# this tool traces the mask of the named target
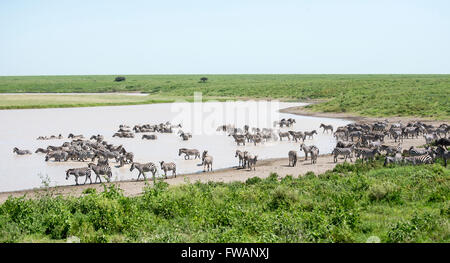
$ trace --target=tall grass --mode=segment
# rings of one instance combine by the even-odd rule
[[[301,177],[288,176],[280,180],[275,173],[266,179],[252,178],[243,183],[192,183],[171,188],[164,181],[145,188],[143,195],[135,197],[125,197],[120,189],[112,185],[98,193],[92,189],[80,197],[53,197],[49,195],[33,200],[22,198],[10,198],[0,206],[0,242],[44,242],[63,241],[70,236],[76,236],[83,242],[366,242],[369,237],[376,236],[383,242],[450,242],[449,216],[450,212],[450,170],[438,164],[427,166],[382,167],[382,163],[379,159],[375,164],[340,164],[333,170],[317,176],[311,173]]]

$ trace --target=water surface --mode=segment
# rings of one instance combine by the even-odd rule
[[[239,104],[224,104],[227,102],[208,102],[194,106],[192,103],[172,103],[126,106],[15,110],[0,110],[0,120],[2,124],[0,128],[0,192],[28,189],[42,186],[42,177],[48,177],[52,185],[74,185],[74,178],[65,181],[65,172],[68,168],[85,167],[88,163],[74,162],[44,162],[45,155],[33,153],[38,148],[45,148],[49,145],[59,146],[70,139],[42,141],[35,139],[39,136],[62,135],[66,138],[69,133],[82,134],[87,138],[95,134],[105,135],[105,140],[116,145],[122,144],[127,150],[134,153],[136,162],[147,162],[172,161],[176,163],[179,174],[203,171],[199,160],[186,160],[177,154],[179,148],[195,148],[201,151],[206,150],[214,157],[214,169],[237,166],[238,160],[234,157],[236,149],[247,150],[261,159],[287,157],[288,150],[299,150],[299,143],[285,141],[269,142],[259,145],[248,144],[244,146],[237,146],[232,137],[228,137],[224,132],[215,132],[216,124],[206,128],[201,125],[222,121],[225,115],[229,116],[226,123],[235,123],[239,128],[247,123],[257,125],[261,128],[272,126],[271,121],[261,120],[261,116],[271,116],[277,118],[296,118],[295,126],[282,130],[317,130],[319,134],[312,140],[306,140],[305,144],[316,144],[322,153],[330,153],[336,142],[330,134],[323,135],[319,127],[320,123],[331,124],[335,127],[348,124],[347,120],[301,116],[283,113],[279,113],[277,107],[269,108],[265,114],[255,113],[254,102],[243,102]],[[188,141],[182,141],[175,131],[173,134],[157,134],[158,141],[141,140],[141,132],[134,139],[111,138],[120,124],[134,125],[148,123],[155,124],[167,121],[177,123],[182,122],[184,132],[194,132],[193,138]],[[135,179],[138,171],[129,172],[129,165],[119,168],[115,168],[116,163],[112,161],[113,181]],[[12,153],[14,147],[31,150],[33,154],[26,156],[18,156]],[[280,108],[305,105],[300,103],[279,103]],[[252,103],[250,109],[245,108],[246,103]],[[267,110],[260,107],[258,111]]]

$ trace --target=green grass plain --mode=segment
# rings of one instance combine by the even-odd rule
[[[90,188],[80,197],[69,197],[53,196],[50,192],[34,200],[11,197],[0,206],[0,242],[65,242],[66,238],[76,236],[83,242],[364,242],[376,236],[382,242],[450,242],[450,169],[443,167],[440,163],[431,165],[383,167],[381,159],[371,164],[340,164],[333,170],[317,176],[311,173],[300,177],[288,176],[278,181],[276,173],[265,179],[254,177],[243,183],[192,183],[170,187],[163,181],[147,186],[141,196],[127,197],[114,185],[105,188],[104,192],[97,192]]]
[[[308,106],[312,111],[335,112],[345,112],[357,115],[382,117],[395,116],[413,116],[437,119],[448,119],[450,115],[450,75],[125,75],[127,81],[121,82],[114,82],[115,76],[41,76],[19,77],[0,77],[0,93],[48,93],[53,92],[66,93],[141,92],[151,94],[150,99],[137,98],[116,100],[110,97],[98,98],[101,102],[87,102],[85,97],[76,97],[80,101],[71,103],[81,106],[136,104],[173,101],[173,97],[192,99],[193,92],[202,92],[204,97],[251,98],[259,99],[268,98],[287,100],[299,100],[322,99],[326,102]],[[0,108],[23,108],[25,104],[17,100],[16,104],[4,97],[0,103]],[[33,104],[42,107],[55,105],[66,106],[70,103],[59,103],[39,101]],[[202,76],[208,77],[208,81],[204,84],[199,81]],[[108,98],[112,100],[102,101]]]

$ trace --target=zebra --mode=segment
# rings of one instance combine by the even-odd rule
[[[302,139],[303,143],[305,139],[305,137],[304,133],[300,131],[298,132],[292,131],[288,131],[289,133],[295,141],[296,142],[300,139]]]
[[[333,132],[333,126],[331,125],[326,125],[322,123],[321,123],[319,128],[323,128],[323,133],[326,133],[324,132],[330,130],[332,134]]]
[[[343,148],[335,147],[332,152],[332,153],[334,156],[334,160],[335,164],[337,161],[337,157],[340,155],[346,156],[345,157],[344,162],[349,158],[352,163],[352,154],[354,147],[353,145],[352,147],[348,148]]]
[[[355,144],[350,142],[346,143],[342,141],[337,141],[336,146],[334,147],[344,148],[348,148],[354,145]]]
[[[413,146],[411,146],[409,150],[409,152],[408,150],[410,156],[418,156],[423,155],[431,153],[430,152],[428,148],[426,148],[423,150],[418,149]]]
[[[179,136],[181,137],[183,141],[186,141],[190,138],[192,138],[192,135],[190,134],[184,133],[182,132]]]
[[[157,171],[157,169],[154,163],[151,162],[143,164],[135,162],[134,162],[131,164],[130,171],[133,171],[135,167],[139,172],[139,174],[137,179],[138,181],[142,173],[143,176],[145,181],[147,180],[145,173],[146,172],[150,172],[152,173],[153,181],[155,181],[155,175]]]
[[[398,139],[400,141],[403,142],[403,134],[401,130],[390,130],[390,134],[394,139],[396,143]]]
[[[295,167],[297,162],[297,152],[292,150],[288,152],[289,160],[289,166]]]
[[[37,153],[48,153],[49,151],[49,150],[41,148],[39,148],[34,152]]]
[[[390,155],[391,154],[396,155],[394,154],[401,153],[402,151],[402,149],[401,144],[397,144],[399,145],[395,146],[381,145],[379,149],[382,151],[386,151],[386,155]]]
[[[202,156],[202,164],[204,167],[204,172],[205,172],[205,168],[207,168],[206,170],[211,171],[212,171],[213,156],[208,155],[208,151],[204,150]]]
[[[18,155],[28,155],[32,154],[31,151],[27,150],[21,150],[16,147],[14,147],[13,152],[14,153],[16,153]]]
[[[447,166],[447,159],[450,159],[450,152],[443,147],[444,146],[439,145],[436,149],[436,157],[441,158],[443,158],[445,166]]]
[[[245,153],[239,150],[236,150],[235,157],[238,157],[239,159],[239,165],[237,166],[245,168],[244,154]]]
[[[143,136],[142,134],[142,139],[155,140],[157,139],[157,136],[153,134],[152,135],[148,135],[144,134]]]
[[[291,140],[290,137],[290,133],[286,132],[279,132],[278,135],[280,139],[281,142],[283,137],[287,137],[289,141]]]
[[[68,135],[69,140],[71,137],[73,140],[78,139],[84,139],[84,136],[82,135],[75,135],[71,133]]]
[[[442,127],[440,127],[436,129],[436,133],[440,138],[445,137],[447,136],[448,128]]]
[[[200,158],[200,154],[198,150],[196,149],[192,149],[182,148],[180,149],[179,150],[179,156],[184,153],[185,155],[184,157],[186,161],[186,159],[190,159],[190,156],[193,155],[194,157],[194,159]]]
[[[402,154],[396,154],[396,155],[392,157],[390,156],[386,156],[383,166],[387,166],[387,165],[392,163],[397,164],[401,163],[403,160],[402,156],[400,155]]]
[[[54,160],[60,162],[62,160],[67,161],[69,156],[67,152],[63,151],[53,151],[55,152],[50,152],[46,154],[45,161],[51,160],[49,159],[54,158]]]
[[[418,127],[405,127],[403,130],[403,135],[406,135],[407,140],[408,139],[410,134],[411,136],[411,138],[418,137],[419,129]]]
[[[305,161],[306,161],[308,157],[308,153],[311,153],[312,149],[316,148],[317,150],[317,147],[313,145],[309,146],[306,146],[303,142],[300,146],[300,151],[302,151],[302,149],[305,153]]]
[[[350,137],[352,142],[354,141],[354,137],[357,137],[359,140],[362,136],[362,132],[360,131],[353,131],[349,133],[349,137]]]
[[[101,178],[102,174],[104,176],[107,176],[106,179],[109,183],[111,176],[112,178],[112,172],[110,167],[108,166],[110,165],[96,165],[93,163],[89,163],[88,166],[96,175],[96,178],[94,183],[96,183],[98,178],[100,181],[100,183],[102,183]]]
[[[310,152],[311,156],[311,164],[314,164],[318,161],[317,160],[319,154],[319,150],[318,148],[314,146],[315,147],[312,147]]]
[[[428,153],[426,154],[416,156],[404,157],[403,158],[404,162],[410,163],[414,165],[421,164],[432,164],[433,162],[433,158]]]
[[[378,148],[374,148],[376,149],[361,149],[360,152],[362,161],[364,164],[364,160],[369,161],[369,158],[372,162],[373,161],[376,154],[380,154]]]
[[[312,132],[305,131],[304,134],[305,138],[307,135],[309,139],[313,139],[313,135],[318,133],[317,132],[316,130],[315,130],[310,131]]]
[[[85,176],[85,181],[84,183],[85,185],[88,179],[90,180],[90,184],[92,184],[91,173],[91,171],[89,167],[85,167],[83,168],[78,168],[68,169],[66,172],[66,180],[68,180],[71,174],[75,176],[75,179],[76,185],[79,185],[78,181],[78,177]]]
[[[438,138],[437,134],[435,133],[431,133],[433,134],[424,134],[423,137],[425,138],[426,144],[431,144],[432,142],[437,140]]]
[[[245,161],[249,170],[251,170],[253,166],[253,170],[257,170],[255,168],[257,160],[257,155],[254,156],[250,154],[246,151],[244,152],[245,160]]]
[[[163,170],[165,174],[165,178],[167,179],[167,171],[172,171],[172,175],[176,178],[176,164],[172,162],[168,163],[164,162],[165,161],[160,161],[161,169],[162,170]]]
[[[235,140],[235,141],[239,147],[240,144],[243,144],[245,147],[245,137],[242,137],[235,134],[232,135]]]

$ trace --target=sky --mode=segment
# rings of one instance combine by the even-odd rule
[[[450,74],[450,0],[360,0],[356,1],[298,0],[294,1],[282,0],[207,0],[203,1],[147,0],[0,0],[0,75],[89,75],[122,74],[386,74]]]

